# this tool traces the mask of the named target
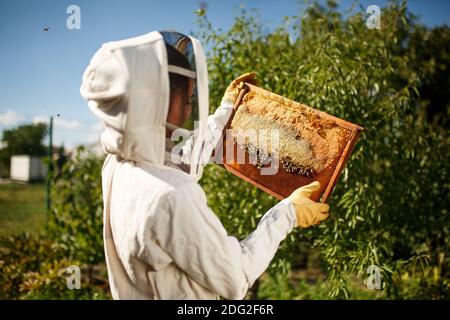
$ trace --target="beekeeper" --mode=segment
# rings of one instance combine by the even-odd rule
[[[208,206],[204,192],[197,182],[202,173],[202,167],[209,159],[231,114],[237,93],[237,85],[243,81],[253,82],[254,74],[245,74],[231,83],[224,94],[221,104],[214,114],[208,117],[208,76],[204,51],[198,40],[175,32],[152,32],[135,38],[106,43],[95,53],[83,75],[80,91],[92,112],[100,118],[105,127],[101,137],[102,148],[107,155],[102,170],[102,182],[104,209],[104,244],[110,288],[114,299],[217,299],[221,296],[228,299],[243,299],[247,291],[268,266],[281,242],[295,226],[307,227],[318,223],[328,217],[328,205],[314,202],[308,198],[320,187],[318,181],[298,189],[288,198],[280,202],[265,214],[254,231],[242,241],[228,235],[221,222]]]

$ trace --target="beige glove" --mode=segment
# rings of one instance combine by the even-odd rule
[[[310,184],[299,188],[292,193],[288,198],[294,205],[296,210],[297,222],[296,227],[306,228],[310,226],[315,225],[319,223],[328,217],[329,205],[327,204],[315,202],[312,200],[310,198],[312,194],[320,189],[320,183],[317,181],[315,181]]]
[[[225,102],[234,105],[236,101],[238,94],[243,82],[247,82],[252,84],[256,84],[256,73],[253,72],[249,72],[242,75],[237,78],[230,83],[226,90],[224,95],[222,99],[222,103]]]

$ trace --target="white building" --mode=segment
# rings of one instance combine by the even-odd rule
[[[43,158],[35,156],[23,155],[11,155],[10,178],[13,180],[28,182],[31,181],[41,180],[45,179],[47,171],[47,166],[43,163]]]

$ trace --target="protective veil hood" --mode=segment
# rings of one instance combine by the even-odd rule
[[[101,135],[101,141],[104,152],[108,154],[115,154],[119,159],[130,160],[139,163],[150,163],[158,165],[164,165],[165,142],[166,136],[166,122],[170,98],[169,79],[169,68],[167,60],[166,44],[161,33],[155,31],[141,36],[124,40],[105,43],[94,55],[84,73],[80,90],[81,94],[87,101],[90,109],[105,124],[105,129]],[[202,149],[208,113],[208,79],[205,55],[202,46],[197,39],[189,37],[193,47],[196,71],[196,83],[198,99],[198,124],[192,143],[192,149],[189,154],[191,163],[190,174],[198,179],[202,173],[201,166],[196,162]]]

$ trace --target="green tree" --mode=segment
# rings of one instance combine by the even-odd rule
[[[411,58],[411,64],[413,69],[419,76],[420,83],[418,88],[421,99],[421,106],[424,110],[428,121],[432,123],[448,129],[450,126],[449,116],[450,112],[450,82],[450,28],[447,26],[441,26],[430,29],[425,28],[424,26],[418,25],[413,32],[407,50]]]
[[[63,165],[60,172],[53,172],[52,179],[52,206],[48,226],[48,235],[66,249],[69,256],[79,261],[93,265],[103,261],[104,255],[102,235],[103,215],[101,180],[101,174],[102,160],[88,154],[83,147],[79,147],[74,157]]]
[[[428,273],[434,274],[432,282],[424,281],[419,285],[431,288],[428,298],[449,297],[450,228],[449,223],[449,137],[445,131],[435,130],[422,114],[419,87],[428,81],[427,74],[419,74],[423,55],[409,56],[414,38],[412,36],[418,25],[403,3],[392,2],[383,10],[381,30],[368,30],[365,11],[346,17],[339,12],[333,2],[329,0],[329,7],[311,4],[302,16],[286,17],[282,25],[273,31],[266,31],[256,15],[248,14],[244,9],[227,32],[213,27],[204,11],[199,11],[200,36],[210,49],[209,62],[212,107],[217,106],[228,83],[239,74],[252,70],[257,71],[261,87],[350,121],[363,125],[367,129],[358,143],[348,164],[329,201],[331,218],[316,228],[296,231],[285,241],[269,269],[273,275],[288,274],[299,262],[299,258],[311,253],[311,247],[320,254],[322,267],[326,271],[330,297],[352,298],[347,286],[348,275],[360,276],[361,281],[368,276],[365,272],[370,265],[380,266],[385,291],[388,295],[400,298],[409,296],[400,292],[402,280],[414,274],[417,278],[426,279]],[[274,203],[274,199],[218,168],[209,168],[216,179],[205,176],[202,182],[209,192],[208,201],[232,234],[243,237],[254,228],[256,219]],[[448,91],[448,83],[433,83]],[[432,50],[425,52],[433,60]]]

